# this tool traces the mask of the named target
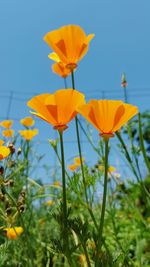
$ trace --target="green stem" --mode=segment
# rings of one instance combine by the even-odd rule
[[[66,90],[67,88],[67,81],[65,77],[64,79],[64,84]]]
[[[99,228],[98,233],[97,251],[96,256],[95,267],[99,267],[99,255],[102,243],[102,236],[103,232],[104,220],[106,204],[107,188],[108,171],[108,157],[109,149],[108,145],[109,141],[107,140],[105,140],[105,165],[104,182],[103,197],[102,206],[101,215]]]
[[[126,86],[123,87],[124,91],[124,100],[127,104],[128,103],[128,99]]]
[[[63,209],[63,220],[64,218],[63,231],[64,247],[64,251],[67,252],[68,250],[68,235],[67,218],[67,204],[66,191],[65,168],[64,152],[63,139],[63,133],[61,132],[59,132],[60,139],[61,155],[61,159],[62,175],[62,179],[63,195],[63,201],[62,205]]]
[[[99,150],[96,148],[91,139],[86,132],[83,126],[79,120],[78,121],[78,122],[80,126],[80,127],[84,134],[87,138],[92,147],[96,153],[100,156]]]
[[[141,148],[144,159],[149,173],[150,173],[150,163],[147,156],[144,144],[143,133],[142,132],[141,119],[141,115],[139,112],[138,117],[139,131],[140,146]]]
[[[96,228],[97,228],[97,226],[95,218],[92,210],[89,206],[88,196],[86,186],[86,182],[84,172],[84,170],[82,156],[81,145],[79,132],[79,128],[78,123],[79,121],[76,115],[75,120],[76,129],[77,141],[78,147],[80,160],[81,164],[81,169],[83,182],[85,195],[87,206],[89,213],[91,217]],[[72,87],[75,91],[75,82],[74,77],[74,73],[72,70],[71,74],[72,82]]]
[[[133,163],[129,153],[127,149],[126,145],[123,140],[123,138],[122,138],[120,133],[118,132],[116,132],[116,135],[122,146],[124,150],[126,158],[127,159],[132,170],[134,174],[137,179],[138,182],[140,182],[139,176],[138,176],[136,171],[133,165]]]
[[[116,132],[116,134],[125,152],[126,157],[134,174],[136,176],[137,180],[139,183],[143,188],[148,198],[150,198],[150,194],[149,193],[145,187],[145,186],[142,179],[139,178],[137,174],[133,164],[132,161],[132,160],[129,154],[125,144],[119,132]],[[150,202],[148,199],[149,203],[150,203]]]

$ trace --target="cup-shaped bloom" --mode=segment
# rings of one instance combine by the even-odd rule
[[[88,51],[88,47],[91,40],[94,36],[94,34],[91,34],[87,36],[81,27],[77,25],[67,25],[47,33],[44,37],[44,39],[48,44],[51,48],[57,55],[60,59],[60,61],[64,63],[66,66],[72,70],[76,68],[78,63]]]
[[[0,160],[2,160],[7,157],[8,157],[10,153],[10,149],[9,148],[4,146],[0,146]]]
[[[77,109],[79,113],[89,121],[100,133],[100,135],[107,139],[114,136],[114,133],[117,131],[134,116],[138,113],[138,108],[135,106],[128,104],[124,103],[123,101],[117,100],[91,100],[86,104],[81,106]]]
[[[12,124],[13,124],[13,120],[5,120],[0,122],[0,126],[1,126],[7,129],[11,128]]]
[[[85,103],[84,96],[85,95],[81,93],[76,90],[70,89],[62,89],[57,91],[53,94],[44,94],[33,97],[27,104],[27,105],[37,112],[32,112],[32,115],[33,114],[49,123],[53,125],[54,129],[61,131],[65,130],[67,128],[67,124],[77,115],[77,107]]]
[[[23,126],[28,127],[29,127],[33,126],[35,122],[32,117],[28,116],[29,117],[26,117],[20,120],[20,122]]]
[[[33,137],[35,137],[38,133],[38,129],[28,129],[24,130],[19,130],[20,135],[26,140],[29,141],[33,139]]]

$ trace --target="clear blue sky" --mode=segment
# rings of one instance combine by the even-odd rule
[[[10,112],[10,117],[19,118],[28,115],[28,109],[24,103],[30,98],[33,93],[37,93],[52,92],[63,87],[63,80],[51,72],[51,62],[47,56],[51,50],[43,40],[43,36],[49,31],[68,24],[78,24],[88,33],[95,33],[95,38],[92,40],[89,51],[86,56],[81,62],[75,76],[77,89],[85,93],[88,98],[101,98],[103,90],[106,97],[111,98],[122,98],[123,96],[120,84],[121,73],[126,72],[129,86],[130,102],[139,106],[141,111],[149,107],[150,91],[150,78],[149,74],[150,66],[150,0],[128,0],[124,1],[118,0],[113,1],[111,0],[78,0],[74,1],[64,0],[53,1],[49,0],[0,0],[0,30],[1,34],[0,49],[0,93],[1,117],[5,117],[8,110],[8,97],[10,90],[16,91]],[[52,129],[43,122],[40,122],[40,139],[44,140],[55,137]],[[70,151],[69,145],[66,152],[68,157],[78,153],[76,147]],[[66,140],[73,140],[72,130],[66,132]],[[84,144],[83,148],[85,157],[89,149]],[[41,152],[47,151],[47,147],[43,145]],[[19,127],[16,121],[16,128]]]

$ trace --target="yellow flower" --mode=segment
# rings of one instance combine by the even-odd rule
[[[1,147],[4,143],[4,140],[1,140],[0,138],[0,145]]]
[[[44,37],[44,39],[46,42],[57,55],[56,56],[53,52],[53,56],[51,56],[51,60],[52,59],[57,62],[57,63],[61,61],[68,68],[72,70],[76,68],[78,63],[84,56],[87,53],[90,41],[94,37],[94,33],[87,36],[81,27],[77,25],[67,25],[60,28],[47,33]]]
[[[23,126],[28,127],[30,127],[34,125],[35,123],[35,122],[32,117],[28,116],[30,117],[26,117],[20,120],[20,122]]]
[[[13,136],[14,134],[14,130],[10,129],[7,129],[2,131],[2,135],[7,138],[9,138]]]
[[[71,88],[66,90],[66,89],[57,90],[54,94],[44,94],[33,97],[30,101],[28,101],[27,105],[37,112],[33,112],[31,113],[42,119],[53,125],[53,128],[61,132],[68,128],[67,124],[74,118],[77,114],[76,110],[78,106],[85,103],[84,96],[85,95],[81,93],[76,90],[74,90]]]
[[[77,158],[74,158],[74,163],[78,165],[81,165],[81,161],[79,157],[75,157]],[[84,158],[82,158],[82,162],[84,162]]]
[[[54,181],[53,185],[57,187],[61,187],[61,185],[60,181]]]
[[[115,172],[116,170],[117,169],[113,166],[109,166],[108,171],[110,174]]]
[[[6,232],[6,236],[10,239],[15,239],[22,234],[23,230],[24,231],[22,227],[12,227],[10,228],[4,228],[4,229]]]
[[[68,165],[67,168],[71,171],[76,171],[77,169],[80,165],[76,164],[71,164],[73,165]]]
[[[124,103],[123,101],[115,100],[90,100],[89,103],[85,104],[81,106],[78,106],[77,111],[83,116],[100,132],[100,136],[101,136],[106,140],[115,135],[113,134],[117,131],[125,124],[134,116],[138,113],[138,108],[135,106],[128,104]]]
[[[29,129],[25,130],[20,130],[19,132],[21,136],[25,139],[29,141],[35,136],[37,135],[39,131],[37,130],[39,129],[34,129],[30,130],[32,129]]]
[[[65,78],[69,75],[71,74],[71,70],[65,67],[66,66],[62,63],[56,63],[52,65],[52,69],[54,73],[55,73],[63,78]]]
[[[4,127],[4,128],[8,129],[12,126],[13,122],[13,120],[5,120],[1,122],[0,121],[0,126]]]
[[[115,167],[113,166],[109,166],[108,169],[108,173],[111,174],[116,171]],[[104,171],[105,167],[104,169],[104,165],[99,165],[98,168],[100,171]]]
[[[54,205],[54,201],[53,200],[49,200],[45,203],[49,206],[53,206]]]
[[[10,152],[10,149],[4,146],[0,146],[0,160],[2,160],[8,156],[9,156]]]

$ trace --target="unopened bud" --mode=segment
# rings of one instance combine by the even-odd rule
[[[22,151],[22,149],[20,148],[18,148],[17,155],[20,155]]]
[[[8,146],[9,150],[10,148],[10,153],[13,154],[14,154],[15,150],[15,147],[11,142]]]

